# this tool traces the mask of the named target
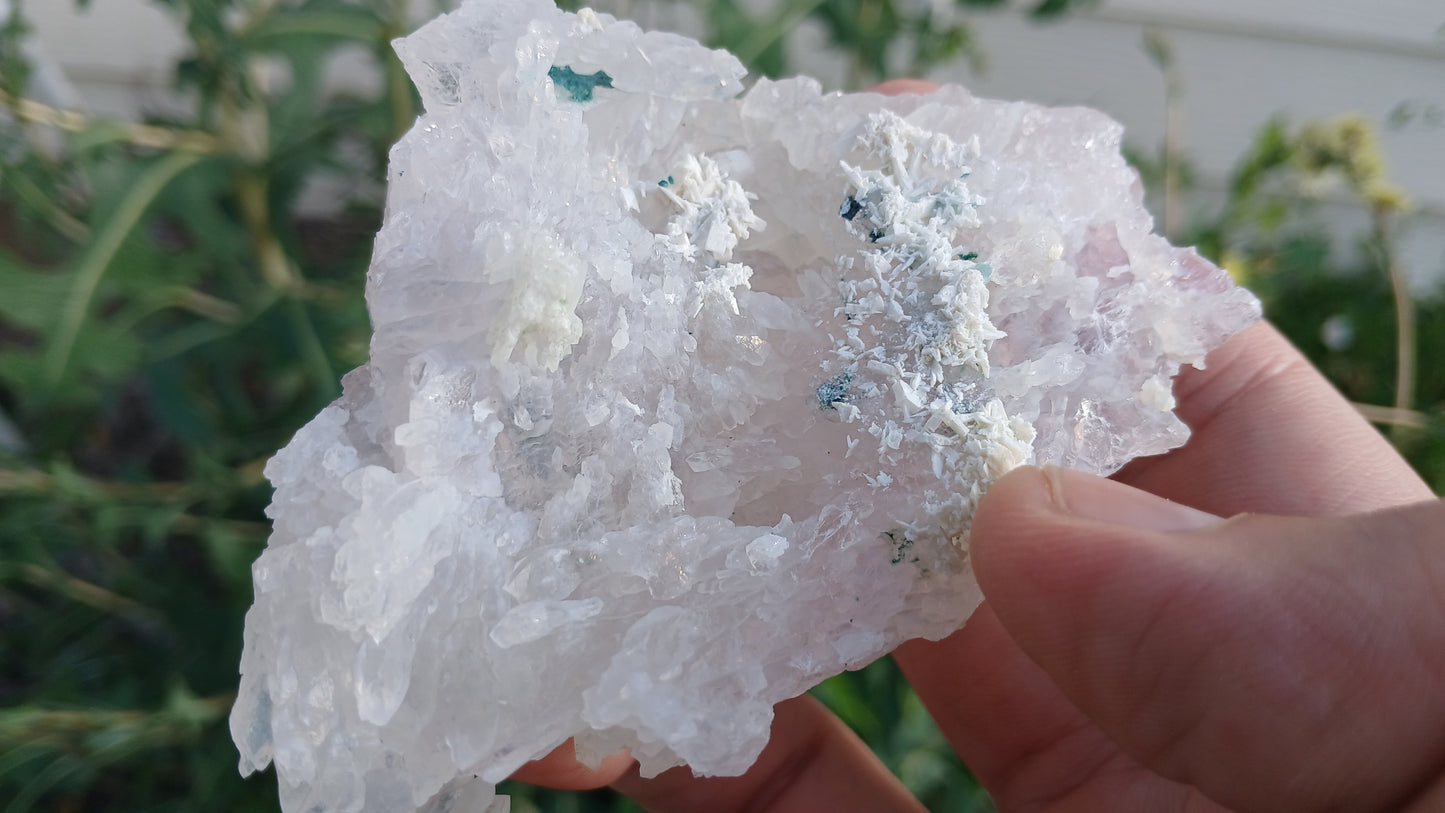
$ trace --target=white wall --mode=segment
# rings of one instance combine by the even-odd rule
[[[1182,140],[1185,153],[1196,163],[1206,184],[1219,185],[1263,124],[1277,114],[1296,122],[1361,112],[1377,125],[1392,174],[1422,208],[1402,234],[1403,254],[1413,276],[1422,283],[1445,277],[1445,35],[1445,3],[1374,0],[1107,0],[1100,12],[1048,26],[1029,26],[1015,16],[983,16],[976,27],[989,54],[989,70],[979,77],[957,69],[950,74],[982,95],[1026,98],[1047,103],[1082,103],[1105,110],[1126,124],[1131,144],[1155,148],[1164,137],[1165,83],[1141,45],[1146,28],[1161,31],[1171,44],[1184,83]],[[1414,122],[1392,127],[1392,113],[1414,111]],[[1363,227],[1363,213],[1342,220]]]
[[[174,20],[153,3],[142,0],[94,0],[83,13],[72,0],[24,0],[23,11],[34,26],[41,47],[55,60],[82,94],[86,108],[93,113],[134,117],[140,111],[166,104],[174,60],[184,52],[185,40]]]
[[[1297,121],[1360,111],[1381,127],[1384,150],[1397,179],[1424,208],[1406,234],[1408,262],[1418,275],[1445,276],[1445,113],[1445,3],[1434,0],[1105,0],[1096,11],[1040,27],[1007,12],[973,17],[990,65],[986,73],[974,75],[962,65],[937,77],[964,82],[982,95],[1097,106],[1127,124],[1130,143],[1152,148],[1163,138],[1164,83],[1140,45],[1145,28],[1161,31],[1172,44],[1185,84],[1183,145],[1207,180],[1220,181],[1263,123],[1278,113]],[[89,12],[79,15],[70,0],[31,0],[25,4],[45,48],[63,65],[92,111],[126,115],[164,103],[169,66],[184,45],[171,20],[143,0],[95,0]],[[804,64],[830,85],[828,73],[840,76],[835,63],[815,56]],[[1390,127],[1391,113],[1406,109],[1416,111],[1415,121],[1402,127]],[[798,41],[817,40],[804,30]]]

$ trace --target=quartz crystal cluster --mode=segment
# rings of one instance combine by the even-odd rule
[[[258,563],[232,728],[247,773],[275,762],[286,811],[475,810],[492,804],[494,782],[572,737],[584,761],[629,748],[647,774],[685,763],[701,774],[738,774],[767,741],[773,705],[842,670],[860,667],[911,636],[942,637],[958,627],[980,600],[967,560],[968,524],[981,493],[1012,466],[1039,461],[1101,473],[1183,443],[1188,431],[1172,412],[1171,376],[1258,317],[1258,303],[1216,267],[1152,234],[1135,175],[1119,156],[1120,127],[1097,112],[980,100],[955,87],[925,96],[824,95],[811,79],[742,85],[743,69],[731,55],[591,12],[564,14],[543,0],[474,0],[397,44],[427,111],[393,152],[386,222],[377,238],[367,289],[374,329],[370,363],[346,376],[344,393],[268,464],[275,532]]]

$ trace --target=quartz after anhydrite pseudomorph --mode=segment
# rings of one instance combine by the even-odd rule
[[[1188,432],[1172,413],[1171,376],[1257,317],[1257,302],[1211,265],[1153,235],[1133,173],[1119,156],[1120,127],[1095,111],[982,101],[955,87],[926,96],[822,95],[812,80],[762,81],[742,95],[742,67],[729,55],[589,12],[564,14],[542,0],[476,0],[398,44],[427,112],[393,152],[386,223],[378,236],[367,291],[375,332],[370,363],[346,377],[344,393],[270,462],[275,532],[258,562],[233,730],[247,771],[275,761],[287,811],[385,811],[484,807],[497,780],[573,736],[584,759],[629,747],[648,773],[684,762],[708,775],[743,772],[766,742],[773,705],[916,636],[941,637],[959,626],[980,599],[966,559],[968,522],[982,490],[1010,467],[1034,460],[1101,472],[1181,444]]]

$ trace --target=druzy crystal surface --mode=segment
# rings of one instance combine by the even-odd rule
[[[628,747],[648,774],[685,762],[700,774],[739,774],[766,744],[774,704],[917,636],[940,637],[959,627],[980,600],[967,560],[968,521],[988,483],[1022,462],[1055,463],[1101,474],[1183,443],[1188,431],[1172,413],[1171,376],[1258,317],[1257,302],[1206,261],[1153,235],[1134,174],[1119,156],[1120,128],[1098,112],[979,100],[956,87],[925,96],[823,95],[813,80],[760,81],[744,94],[742,66],[728,54],[586,11],[567,15],[542,0],[477,0],[397,44],[427,111],[392,154],[387,219],[377,239],[367,289],[374,329],[370,363],[346,376],[344,393],[271,461],[273,537],[257,564],[233,729],[245,772],[275,762],[287,811],[481,810],[501,778],[572,737],[585,760]]]

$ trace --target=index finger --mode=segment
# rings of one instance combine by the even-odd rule
[[[1168,454],[1136,461],[1116,474],[1114,479],[1220,516],[1249,512],[1303,515],[1346,515],[1431,499],[1435,495],[1399,454],[1294,347],[1269,324],[1262,322],[1246,329],[1208,356],[1205,369],[1185,368],[1176,381],[1177,412],[1193,432],[1187,445]]]

